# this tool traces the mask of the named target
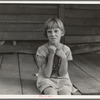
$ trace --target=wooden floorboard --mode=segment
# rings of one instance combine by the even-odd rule
[[[33,56],[34,55],[28,54],[1,54],[0,57],[0,94],[8,95],[9,94],[14,95],[12,94],[25,95],[38,95],[40,94],[36,87],[36,79],[37,79],[33,74],[38,72],[38,69],[34,61]],[[98,54],[96,54],[92,53],[94,54],[89,54],[75,55],[73,56],[74,60],[70,62],[69,63],[69,73],[71,80],[75,87],[79,90],[81,94],[91,95],[95,94],[99,95],[100,93],[100,55]]]
[[[74,58],[73,62],[83,70],[90,75],[95,79],[99,81],[100,83],[100,55],[98,58],[98,55],[94,54],[85,54],[83,55],[76,55]]]
[[[1,68],[1,67],[3,56],[4,55],[0,54],[0,70]]]
[[[100,94],[100,82],[97,81],[89,75],[74,64],[75,63],[70,62],[69,65],[69,74],[72,82],[75,86],[76,87],[77,87],[79,91],[83,94]]]
[[[7,55],[5,54],[3,58],[2,67],[1,65],[0,74],[0,94],[6,94],[4,95],[8,94],[12,95],[13,94],[22,94],[20,83],[19,71],[18,64],[18,60],[17,55],[11,54]]]
[[[19,59],[20,69],[21,79],[23,91],[23,94],[38,95],[39,95],[39,92],[36,87],[36,78],[37,77],[33,76],[33,74],[38,72],[37,66],[36,66],[32,55],[24,54],[19,54]]]

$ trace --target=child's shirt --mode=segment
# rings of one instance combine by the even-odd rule
[[[47,62],[47,58],[49,57],[47,57],[49,52],[48,49],[48,43],[45,44],[39,47],[36,54],[36,59],[41,62],[42,62],[41,67],[40,69],[39,67],[39,74],[41,74],[44,78],[43,73],[42,68],[43,70],[42,65],[47,65],[46,64]],[[59,68],[61,64],[61,59],[57,56],[55,55],[53,64],[53,68],[51,78],[55,77],[56,78],[61,78],[59,75]],[[64,45],[62,45],[62,50],[65,52],[66,56],[66,61],[72,60],[73,58],[72,59],[72,54],[70,48],[68,46]],[[67,78],[69,77],[67,73],[66,76],[64,78],[68,77]],[[44,67],[45,67],[46,66],[44,66]]]
[[[46,87],[51,86],[57,89],[58,92],[60,88],[58,87],[62,87],[63,84],[66,84],[68,91],[72,92],[73,93],[77,91],[78,90],[74,88],[69,77],[69,75],[70,74],[66,73],[65,77],[60,77],[58,72],[59,70],[59,68],[61,64],[60,60],[61,61],[59,57],[55,56],[54,59],[52,74],[50,78],[46,78],[43,73],[43,68],[41,67],[46,67],[45,66],[47,62],[47,58],[49,57],[47,57],[49,53],[48,48],[48,43],[47,43],[43,45],[38,48],[36,55],[36,59],[41,62],[41,64],[39,68],[38,75],[37,84],[37,88],[42,92]],[[72,60],[73,59],[72,56],[71,51],[69,47],[65,45],[62,45],[62,48],[66,55],[66,61]]]

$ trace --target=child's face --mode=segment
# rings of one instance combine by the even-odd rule
[[[58,28],[53,28],[55,29],[48,29],[47,32],[47,36],[49,40],[50,43],[54,44],[59,43],[61,38],[63,35],[62,31]]]

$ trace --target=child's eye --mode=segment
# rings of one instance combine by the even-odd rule
[[[57,30],[53,31],[56,33],[59,31]]]
[[[49,31],[46,32],[51,33],[53,32],[49,30]]]

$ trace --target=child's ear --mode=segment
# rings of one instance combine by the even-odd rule
[[[61,36],[64,36],[64,33],[62,32]]]

